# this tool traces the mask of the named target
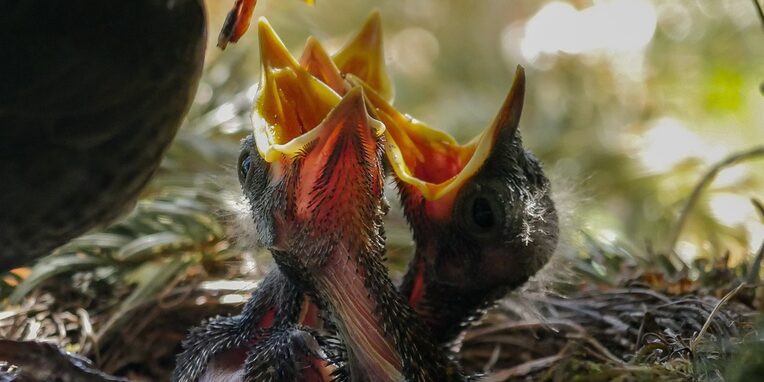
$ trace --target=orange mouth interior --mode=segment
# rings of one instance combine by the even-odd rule
[[[266,20],[261,19],[258,24],[259,29],[262,70],[261,80],[256,98],[253,119],[255,141],[260,154],[267,162],[273,162],[284,156],[293,157],[299,154],[306,145],[315,140],[318,133],[315,128],[320,125],[329,113],[340,101],[340,96],[325,84],[306,71],[288,51]]]
[[[387,127],[386,131],[388,139],[388,155],[393,165],[398,165],[397,170],[404,172],[424,183],[435,185],[441,184],[453,178],[463,170],[473,155],[476,147],[472,144],[461,145],[456,142],[453,137],[444,132],[434,129],[411,117],[400,113],[392,106],[383,99],[367,84],[356,78],[351,77],[350,81],[364,87],[365,93],[370,104],[374,106],[377,115]]]
[[[385,125],[387,158],[397,178],[418,190],[426,200],[438,200],[448,195],[451,199],[466,181],[480,169],[495,145],[497,133],[503,126],[503,110],[491,126],[467,144],[459,144],[452,136],[401,113],[390,104],[393,92],[391,82],[384,68],[380,14],[376,11],[369,18],[359,34],[331,57],[317,40],[309,38],[299,63],[286,49],[266,21],[260,20],[260,43],[263,66],[263,75],[254,117],[255,136],[259,151],[267,161],[273,161],[281,155],[296,155],[307,142],[314,138],[312,131],[338,103],[341,97],[354,87],[362,87],[371,114]],[[509,98],[514,97],[519,83],[524,86],[524,72],[519,67]]]

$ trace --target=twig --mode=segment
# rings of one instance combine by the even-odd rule
[[[561,351],[560,354],[533,360],[526,362],[508,369],[498,370],[484,377],[479,381],[488,382],[494,382],[505,381],[511,378],[526,376],[536,370],[547,368],[564,358]]]
[[[758,284],[759,280],[761,264],[764,257],[764,242],[762,242],[757,254],[752,263],[746,281],[750,284]],[[764,221],[764,205],[760,201],[755,198],[752,198],[751,201],[755,208],[758,212],[763,223]]]
[[[623,360],[616,356],[596,339],[587,333],[571,333],[566,337],[577,339],[584,340],[597,350],[598,350],[603,357],[613,363],[620,366],[625,366],[626,364]]]
[[[762,202],[755,198],[752,198],[751,201],[755,208],[758,212],[759,216],[763,223],[764,223],[764,204],[762,204]]]
[[[581,333],[587,332],[582,326],[569,320],[561,319],[545,319],[540,321],[510,321],[481,328],[474,329],[467,332],[464,337],[463,341],[468,342],[482,336],[486,336],[498,332],[511,329],[518,330],[522,330],[542,328],[549,328],[554,331],[557,327],[564,329],[569,329]]]
[[[714,180],[720,171],[727,167],[735,165],[741,162],[759,157],[764,156],[764,146],[758,146],[751,149],[733,154],[712,166],[696,185],[680,213],[678,220],[674,226],[673,232],[670,237],[669,246],[670,253],[675,253],[675,247],[691,212],[697,203],[702,193]]]
[[[695,354],[696,347],[702,337],[704,336],[714,319],[716,314],[719,312],[723,304],[724,304],[738,293],[743,287],[747,285],[745,282],[743,282],[733,290],[723,297],[716,305],[713,310],[708,317],[697,336],[690,341],[690,351]]]
[[[762,27],[764,27],[764,10],[758,0],[752,0],[757,11],[757,13],[761,22],[762,22]]]
[[[750,284],[758,284],[759,280],[760,271],[762,260],[764,257],[764,242],[762,242],[757,254],[752,263],[748,274],[746,278],[746,282]]]

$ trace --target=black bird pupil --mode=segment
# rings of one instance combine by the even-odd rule
[[[490,203],[486,198],[482,197],[478,197],[474,199],[472,209],[472,218],[475,224],[482,229],[487,230],[491,228],[496,224],[495,219]]]
[[[251,164],[251,158],[250,156],[246,156],[242,161],[241,165],[241,169],[242,175],[246,176],[248,174]]]

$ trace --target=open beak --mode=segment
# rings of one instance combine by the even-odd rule
[[[318,40],[311,36],[307,40],[303,53],[300,58],[299,63],[305,70],[339,94],[344,94],[348,89],[348,85],[344,80],[339,69],[329,56],[325,49]]]
[[[449,134],[432,128],[397,110],[390,103],[393,91],[390,79],[384,68],[380,12],[373,12],[360,32],[332,57],[315,38],[309,38],[299,62],[292,57],[265,20],[259,21],[263,74],[256,104],[255,137],[259,152],[269,163],[281,157],[298,155],[305,144],[314,140],[317,133],[311,131],[337,104],[341,96],[354,87],[362,87],[372,115],[385,125],[386,153],[390,165],[398,179],[419,191],[424,198],[432,201],[455,196],[468,179],[472,178],[485,163],[493,151],[500,136],[506,136],[517,128],[522,110],[525,88],[525,76],[523,68],[518,66],[512,86],[497,116],[489,128],[466,144],[460,144]]]
[[[375,116],[386,125],[386,140],[388,161],[398,179],[416,189],[428,200],[439,200],[456,194],[463,184],[481,168],[492,152],[501,133],[514,130],[518,125],[524,99],[525,77],[523,68],[518,66],[512,87],[497,116],[489,128],[467,144],[461,145],[449,134],[430,127],[396,110],[391,104],[393,93],[392,83],[385,69],[380,13],[376,10],[369,17],[359,33],[331,58],[322,45],[314,38],[309,39],[299,63],[309,73],[339,94],[343,94],[353,86],[363,87],[369,106]]]
[[[255,101],[254,111],[252,115],[255,141],[259,154],[268,162],[299,155],[306,144],[314,140],[317,134],[314,130],[340,101],[340,96],[329,87],[306,71],[289,52],[265,19],[261,19],[258,24],[259,30],[261,62],[261,79]]]
[[[311,74],[339,94],[344,94],[352,85],[344,81],[344,77],[351,75],[361,80],[388,102],[392,102],[394,90],[389,76],[385,69],[384,51],[382,43],[382,35],[381,18],[378,11],[374,11],[368,18],[360,32],[335,54],[331,57],[317,39],[310,37],[307,42],[300,60],[300,65]]]
[[[380,12],[376,10],[370,14],[360,32],[337,52],[332,59],[341,73],[346,74],[352,74],[362,80],[378,93],[386,102],[393,102],[394,90],[390,78],[385,69],[382,26]]]
[[[262,68],[262,76],[256,98],[253,116],[254,136],[259,153],[268,163],[300,160],[300,184],[294,188],[298,215],[310,216],[316,195],[326,195],[314,190],[320,187],[340,189],[348,184],[358,184],[358,179],[367,179],[376,173],[372,166],[381,149],[381,141],[385,128],[383,124],[369,116],[361,87],[343,91],[344,98],[308,72],[288,51],[266,20],[262,19],[258,22]],[[332,214],[342,210],[341,206],[347,198],[343,196],[334,202],[322,201],[321,206],[332,206]],[[314,58],[329,57],[316,50],[317,54],[303,57],[310,64]]]
[[[468,143],[463,145],[457,143],[454,138],[444,132],[432,128],[410,117],[399,112],[361,80],[350,78],[349,81],[355,85],[363,86],[368,100],[373,107],[376,115],[386,126],[388,160],[397,178],[415,188],[428,200],[438,200],[447,196],[454,196],[464,183],[473,176],[482,167],[493,151],[500,136],[506,136],[514,132],[518,125],[523,105],[525,86],[525,77],[523,68],[518,66],[512,86],[497,116],[489,128]]]
[[[349,91],[323,121],[312,132],[315,137],[303,151],[299,176],[300,180],[294,196],[297,217],[318,219],[338,223],[347,228],[355,224],[364,224],[364,221],[348,222],[343,220],[358,218],[359,214],[356,209],[375,205],[373,197],[368,204],[362,201],[372,196],[380,195],[383,186],[382,155],[382,140],[385,128],[383,124],[369,116],[366,108],[362,88],[354,88]]]

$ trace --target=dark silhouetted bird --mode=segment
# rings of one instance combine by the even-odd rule
[[[206,30],[203,0],[61,1],[4,1],[0,18],[1,51],[0,71],[3,75],[0,97],[0,224],[0,271],[23,265],[95,226],[107,223],[130,207],[157,167],[193,99],[203,63]]]

